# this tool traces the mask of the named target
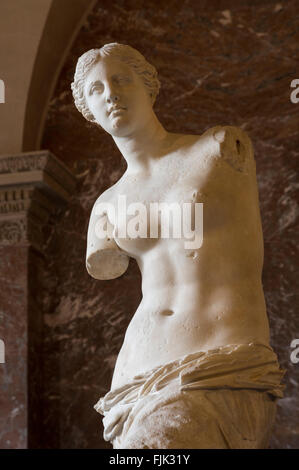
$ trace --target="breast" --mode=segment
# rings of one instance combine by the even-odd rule
[[[157,165],[150,176],[139,179],[125,181],[123,185],[118,187],[118,194],[115,194],[114,201],[115,210],[114,231],[113,235],[118,246],[132,257],[140,256],[147,251],[155,249],[158,242],[164,240],[166,251],[170,246],[172,241],[184,240],[184,221],[189,221],[185,231],[196,229],[195,214],[201,213],[198,205],[202,204],[204,231],[206,235],[220,229],[231,221],[231,216],[238,213],[243,200],[248,199],[248,187],[251,183],[246,176],[234,170],[224,161],[218,162],[212,158],[209,164],[203,165],[197,152],[191,152],[190,155],[178,158],[166,157]]]
[[[193,181],[193,183],[169,186],[166,190],[161,191],[161,188],[153,188],[151,195],[147,195],[143,194],[142,201],[136,201],[131,195],[119,203],[119,198],[116,206],[115,215],[113,222],[113,237],[120,248],[132,256],[138,256],[147,251],[154,249],[157,243],[162,242],[166,249],[173,243],[183,239],[186,234],[190,235],[190,231],[196,229],[196,222],[200,216],[200,207],[204,200],[204,196]]]

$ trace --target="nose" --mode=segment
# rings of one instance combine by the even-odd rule
[[[107,101],[108,103],[115,102],[119,101],[119,99],[118,95],[110,95],[107,97]]]
[[[118,101],[119,101],[120,98],[118,93],[114,88],[113,86],[109,85],[107,85],[106,92],[106,97],[107,103],[114,103]]]

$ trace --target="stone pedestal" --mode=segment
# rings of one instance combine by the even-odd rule
[[[0,448],[25,448],[38,446],[38,437],[42,420],[42,410],[40,400],[43,383],[41,362],[43,338],[42,297],[42,272],[46,268],[43,253],[47,236],[46,229],[50,216],[54,224],[57,211],[62,211],[75,187],[76,181],[74,176],[63,163],[58,160],[49,151],[38,151],[14,155],[0,156],[0,277],[1,281],[0,294],[0,337],[5,343],[5,363],[0,365]]]

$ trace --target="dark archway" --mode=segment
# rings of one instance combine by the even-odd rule
[[[23,137],[23,151],[39,150],[43,132],[44,124],[48,109],[49,102],[65,59],[88,13],[95,3],[95,0],[53,0],[48,15],[36,56],[27,100]]]

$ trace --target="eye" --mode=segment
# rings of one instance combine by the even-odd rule
[[[117,76],[119,77],[115,77],[115,79],[116,83],[120,84],[120,85],[129,83],[131,82],[131,78],[126,76]]]
[[[97,93],[101,93],[103,92],[103,88],[104,88],[102,83],[98,82],[96,83],[94,83],[90,88],[89,95],[91,95],[95,92]]]

